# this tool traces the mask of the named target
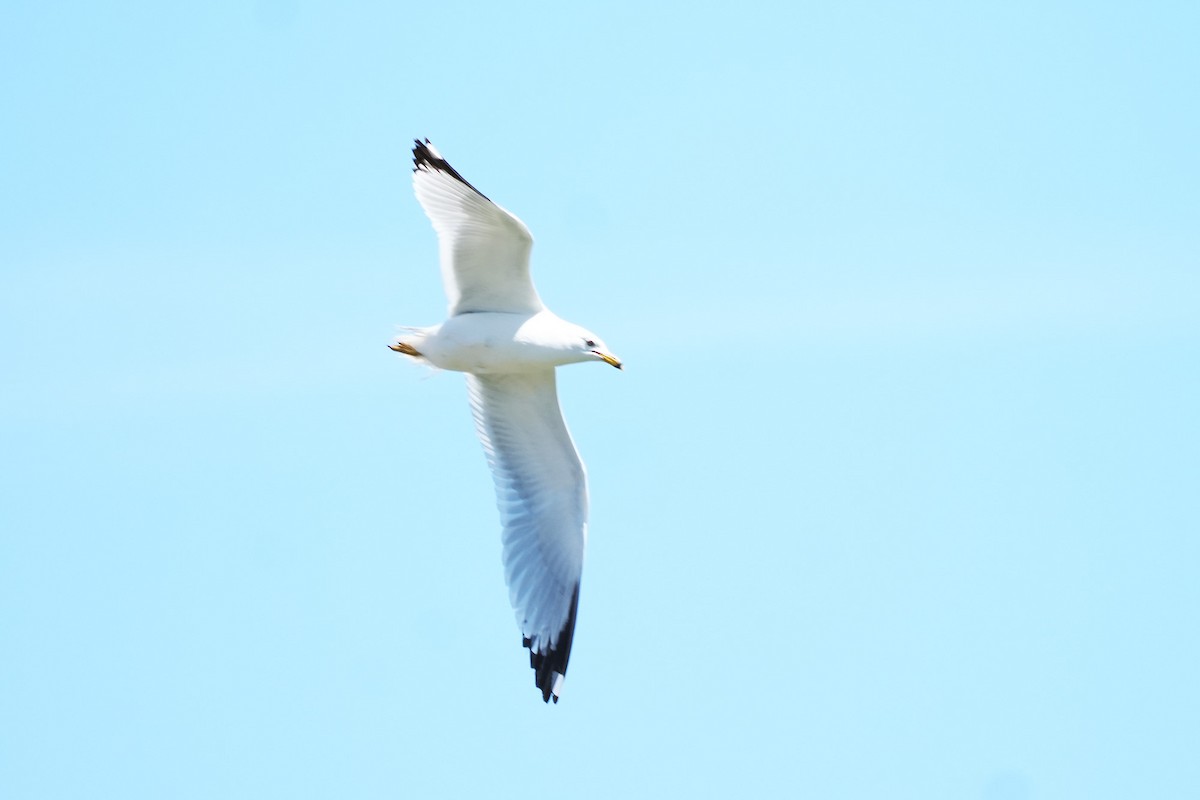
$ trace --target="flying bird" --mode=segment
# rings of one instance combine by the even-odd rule
[[[438,236],[441,274],[449,305],[448,318],[438,326],[404,329],[390,349],[442,369],[464,372],[477,432],[493,475],[502,529],[502,559],[510,598],[543,700],[558,702],[572,646],[587,533],[588,497],[585,469],[562,416],[556,392],[556,366],[593,361],[622,369],[622,363],[596,334],[553,315],[543,304],[531,281],[529,265],[532,237],[525,224],[468,183],[428,141],[415,140],[413,184],[416,196]]]

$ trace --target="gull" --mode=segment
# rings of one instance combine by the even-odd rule
[[[585,468],[564,421],[557,397],[555,367],[573,363],[600,362],[621,369],[623,365],[598,336],[553,314],[544,306],[533,285],[528,264],[533,239],[525,224],[469,184],[428,141],[415,140],[413,188],[438,237],[441,274],[450,309],[446,321],[432,327],[406,328],[389,349],[441,369],[464,372],[476,429],[493,476],[502,530],[502,559],[510,598],[543,700],[558,702],[572,646],[587,533],[588,497]]]

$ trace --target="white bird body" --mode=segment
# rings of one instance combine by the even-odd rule
[[[590,353],[580,351],[578,344],[590,336],[586,330],[571,325],[546,309],[532,314],[493,312],[479,312],[453,316],[440,325],[417,329],[399,337],[397,341],[408,345],[420,352],[423,358],[438,368],[476,374],[511,372],[548,368],[597,359]]]
[[[573,639],[587,532],[588,496],[585,469],[562,417],[556,391],[555,366],[596,360],[621,368],[621,363],[594,334],[549,312],[542,303],[528,274],[532,236],[519,219],[490,201],[456,172],[427,141],[414,147],[414,191],[437,233],[443,282],[449,302],[449,318],[440,325],[407,329],[390,348],[443,369],[467,373],[468,392],[478,434],[493,474],[502,528],[502,556],[510,597],[543,699],[558,701]]]

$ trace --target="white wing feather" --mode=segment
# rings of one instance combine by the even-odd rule
[[[467,381],[478,433],[493,473],[503,530],[503,560],[511,601],[524,637],[528,640],[536,669],[542,653],[554,673],[544,689],[548,696],[552,684],[555,696],[569,655],[585,545],[588,505],[585,469],[563,419],[557,398],[554,369],[484,376],[468,374]]]
[[[544,308],[530,278],[529,263],[532,237],[526,226],[515,216],[491,201],[463,179],[430,144],[418,142],[414,152],[414,192],[438,235],[441,271],[448,300],[450,316],[481,311],[520,313],[534,313]]]

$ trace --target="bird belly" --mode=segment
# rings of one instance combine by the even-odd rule
[[[486,312],[453,316],[424,342],[421,352],[431,363],[442,369],[479,374],[522,371],[545,368],[554,364],[554,353],[522,336],[523,327],[531,319],[531,315]]]

